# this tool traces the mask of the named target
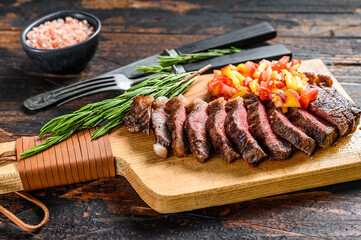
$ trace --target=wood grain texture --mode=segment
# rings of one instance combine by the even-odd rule
[[[348,181],[361,179],[361,130],[357,129],[352,135],[339,140],[336,145],[325,149],[317,149],[312,157],[308,157],[298,150],[290,159],[283,161],[264,161],[258,167],[252,168],[244,161],[240,159],[231,164],[226,163],[217,156],[213,156],[204,165],[197,162],[191,154],[182,158],[172,156],[164,160],[158,158],[153,151],[154,136],[146,136],[142,134],[130,134],[124,127],[110,135],[113,152],[117,162],[123,164],[122,173],[128,180],[146,203],[160,213],[172,213],[226,204],[316,187]],[[343,94],[350,99],[345,91],[332,75],[322,61],[317,59],[302,62],[301,71],[307,71],[329,75],[333,77],[335,87]],[[207,84],[213,74],[200,76],[185,95],[190,100],[197,98],[206,98]]]
[[[332,184],[361,179],[361,132],[359,128],[348,137],[340,139],[336,145],[325,149],[318,149],[311,158],[298,151],[289,159],[285,161],[265,161],[255,168],[251,168],[245,161],[239,160],[231,164],[226,163],[215,155],[204,164],[197,162],[191,154],[183,158],[171,157],[164,160],[157,158],[153,151],[154,136],[146,136],[142,134],[130,134],[123,126],[120,129],[110,134],[110,140],[116,164],[117,175],[124,175],[146,203],[160,213],[168,213],[179,212],[226,204],[316,187]],[[0,193],[7,193],[23,190],[16,163],[2,164],[2,179],[0,187]],[[351,99],[320,59],[303,61],[300,71],[304,71],[330,75],[333,79],[333,86],[345,96]],[[206,85],[213,75],[209,74],[198,77],[185,96],[190,100],[197,98],[205,99],[207,92]],[[3,144],[4,151],[14,147],[13,143]]]
[[[172,1],[138,0],[66,0],[60,1],[2,0],[0,7],[0,142],[14,141],[17,137],[38,135],[40,127],[54,117],[77,110],[85,104],[117,96],[119,92],[109,92],[86,97],[59,107],[54,106],[38,112],[28,112],[22,106],[22,102],[28,97],[98,75],[141,58],[160,52],[165,48],[172,48],[262,21],[268,21],[277,29],[278,37],[268,43],[284,43],[294,54],[294,58],[303,60],[320,58],[356,103],[361,107],[361,44],[359,20],[361,16],[359,0],[298,1],[279,0],[271,1],[261,0],[249,1],[227,0],[223,1],[211,0],[204,1],[182,0]],[[124,177],[31,192],[51,209],[51,218],[45,228],[35,235],[22,232],[2,216],[0,216],[0,239],[170,239],[349,239],[358,239],[361,235],[361,195],[360,180],[288,194],[182,213],[159,215],[145,204]],[[103,23],[102,35],[97,53],[87,67],[81,73],[62,76],[43,73],[32,64],[23,51],[20,42],[21,31],[32,21],[41,16],[63,9],[79,9],[96,15]],[[0,196],[0,202],[31,224],[41,219],[41,211],[11,194]]]

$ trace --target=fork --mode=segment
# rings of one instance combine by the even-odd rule
[[[93,78],[86,80],[67,86],[43,93],[29,98],[24,101],[24,106],[30,110],[37,110],[53,104],[58,103],[57,106],[59,106],[76,99],[93,94],[108,91],[116,90],[120,91],[124,91],[134,85],[144,81],[149,78],[160,74],[155,74],[141,77],[134,79],[135,80],[130,79],[123,74],[113,74],[111,75],[104,75]]]
[[[24,106],[30,110],[37,110],[53,104],[58,103],[58,106],[78,98],[96,93],[113,90],[117,90],[124,91],[134,85],[159,74],[148,75],[132,79],[123,73],[115,73],[112,71],[94,78],[86,80],[64,87],[34,96],[24,101]],[[172,73],[180,73],[196,71],[209,64],[211,64],[213,69],[215,68],[222,67],[226,65],[249,61],[258,61],[262,59],[274,60],[286,55],[292,57],[292,53],[282,44],[277,44],[275,45],[263,46],[245,50],[241,52],[225,55],[197,62],[194,62],[181,65],[172,65]],[[170,52],[169,56],[172,56],[172,52]]]

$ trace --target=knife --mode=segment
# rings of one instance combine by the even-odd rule
[[[276,30],[267,22],[262,22],[257,24],[248,26],[243,28],[213,37],[202,40],[189,44],[172,49],[177,55],[182,54],[188,54],[206,51],[210,49],[219,48],[227,48],[232,46],[240,48],[244,48],[254,44],[257,44],[276,37]],[[168,55],[166,50],[161,54],[156,54],[152,56],[136,61],[127,65],[103,74],[104,75],[116,74],[121,73],[127,77],[131,79],[139,77],[145,74],[140,72],[135,72],[135,70],[138,66],[142,66],[159,65],[157,61],[160,55]]]

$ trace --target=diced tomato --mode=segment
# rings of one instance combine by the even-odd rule
[[[291,70],[296,70],[300,67],[301,63],[301,61],[299,60],[293,60],[290,67],[291,67]]]
[[[271,92],[274,87],[274,81],[271,79],[270,78],[267,82],[267,87]]]
[[[280,89],[284,87],[285,85],[283,82],[275,81],[275,86]]]
[[[211,94],[215,96],[218,92],[219,94],[219,89],[222,84],[226,83],[229,78],[223,75],[214,75],[213,79],[208,83],[208,89]]]
[[[260,98],[262,101],[267,100],[271,99],[270,98],[270,96],[269,96],[271,92],[270,91],[270,90],[265,87],[260,87],[259,90],[260,94]]]
[[[260,86],[262,87],[260,87],[260,92],[261,92],[264,93],[262,92],[269,94],[270,92],[270,90],[265,87]]]
[[[267,69],[260,73],[259,79],[260,83],[262,81],[266,81],[267,83],[270,79],[271,80],[272,71],[271,67],[268,67]]]
[[[301,106],[303,109],[307,109],[309,103],[309,99],[305,96],[301,94],[300,97],[299,101],[300,101]]]
[[[245,63],[244,66],[247,72],[247,76],[253,76],[254,73],[257,68],[257,64],[256,64],[253,62],[249,61]]]
[[[317,96],[318,94],[318,90],[313,88],[309,87],[309,84],[308,87],[307,87],[303,90],[301,91],[301,95],[303,95],[309,99],[309,101],[310,101],[314,100]]]
[[[287,56],[283,56],[272,68],[274,70],[278,72],[279,72],[283,69],[284,69],[287,63],[288,63],[290,59],[291,58]]]
[[[244,85],[247,86],[249,86],[249,84],[252,80],[253,82],[253,79],[249,77],[247,77],[244,81]]]
[[[234,95],[237,92],[236,89],[225,84],[223,84],[219,87],[219,91],[223,93],[227,99]]]

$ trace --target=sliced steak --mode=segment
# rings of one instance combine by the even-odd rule
[[[311,113],[306,110],[298,108],[289,108],[287,115],[288,119],[297,127],[307,134],[307,135],[311,137],[317,141],[320,147],[324,148],[332,146],[335,142],[337,140],[338,136],[337,128],[329,123],[312,115]]]
[[[154,131],[155,138],[155,142],[153,146],[153,149],[156,155],[161,158],[165,159],[168,155],[168,149],[171,143],[171,135],[169,130],[167,126],[167,114],[165,110],[165,107],[166,103],[170,100],[166,97],[159,97],[153,102],[152,107],[152,117],[151,115],[153,129]]]
[[[312,113],[334,125],[338,128],[339,133],[341,137],[347,135],[352,128],[354,116],[350,110],[345,109],[344,104],[340,102],[321,87],[311,86],[318,89],[318,93],[317,98],[309,103],[309,109]]]
[[[313,85],[312,87],[319,90],[317,98],[313,102],[310,107],[310,110],[320,117],[324,119],[337,126],[339,130],[341,136],[344,136],[356,128],[357,123],[358,124],[361,111],[361,108],[358,107],[352,102],[346,98],[332,86],[332,80],[329,76],[321,75],[316,75],[312,73],[304,73],[309,78],[309,82]],[[341,114],[345,116],[343,118]]]
[[[335,102],[340,102],[338,103],[342,104],[343,109],[342,111],[345,116],[351,121],[351,131],[354,130],[359,122],[361,110],[361,108],[356,106],[355,104],[346,98],[339,92],[334,88],[332,87],[323,87],[324,90],[332,96]]]
[[[241,157],[234,149],[230,140],[227,138],[225,130],[225,120],[227,114],[225,108],[225,102],[224,98],[219,98],[209,103],[207,110],[209,115],[206,124],[207,131],[210,137],[212,144],[216,151],[219,156],[224,160],[229,163],[234,161],[235,159]]]
[[[256,166],[261,160],[263,158],[267,156],[257,142],[252,136],[249,132],[249,126],[247,120],[247,114],[246,110],[243,105],[243,99],[239,97],[228,101],[226,105],[227,116],[225,122],[225,129],[228,136],[234,143],[238,150],[241,154],[244,159],[252,166]]]
[[[309,78],[309,83],[316,86],[322,86],[331,87],[333,83],[332,79],[328,76],[320,74],[317,75],[313,73],[307,72],[305,72],[306,77]]]
[[[208,117],[207,108],[208,104],[200,99],[195,99],[191,105],[186,108],[189,112],[186,118],[185,125],[185,130],[187,133],[189,147],[191,151],[195,157],[199,162],[204,163],[207,158],[209,158],[210,150],[210,145],[206,129],[206,122]]]
[[[269,154],[271,159],[277,160],[281,160],[286,159],[290,157],[292,153],[292,149],[291,145],[287,142],[281,139],[275,134],[274,134],[268,121],[266,112],[265,108],[258,98],[252,94],[248,94],[244,99],[247,106],[247,118],[249,126],[249,130],[252,136],[257,140],[258,140],[262,147],[267,150]]]
[[[185,107],[187,104],[187,99],[182,95],[177,96],[179,97],[175,97],[168,101],[165,108],[168,114],[167,125],[171,132],[172,140],[172,144],[171,144],[173,152],[177,157],[181,157],[186,156],[187,152],[187,144],[184,129],[184,125],[186,118],[186,111]]]
[[[304,152],[310,156],[313,152],[316,146],[316,141],[308,136],[289,121],[285,115],[275,108],[273,103],[267,104],[267,114],[269,122],[274,133],[275,133],[280,137],[286,140],[298,149]]]
[[[154,97],[150,95],[148,96],[138,95],[140,96],[135,97],[132,102],[130,106],[130,110],[128,114],[125,116],[124,120],[124,124],[127,130],[132,133],[143,132],[149,135],[150,127],[151,111],[151,107],[153,100],[154,102]]]

